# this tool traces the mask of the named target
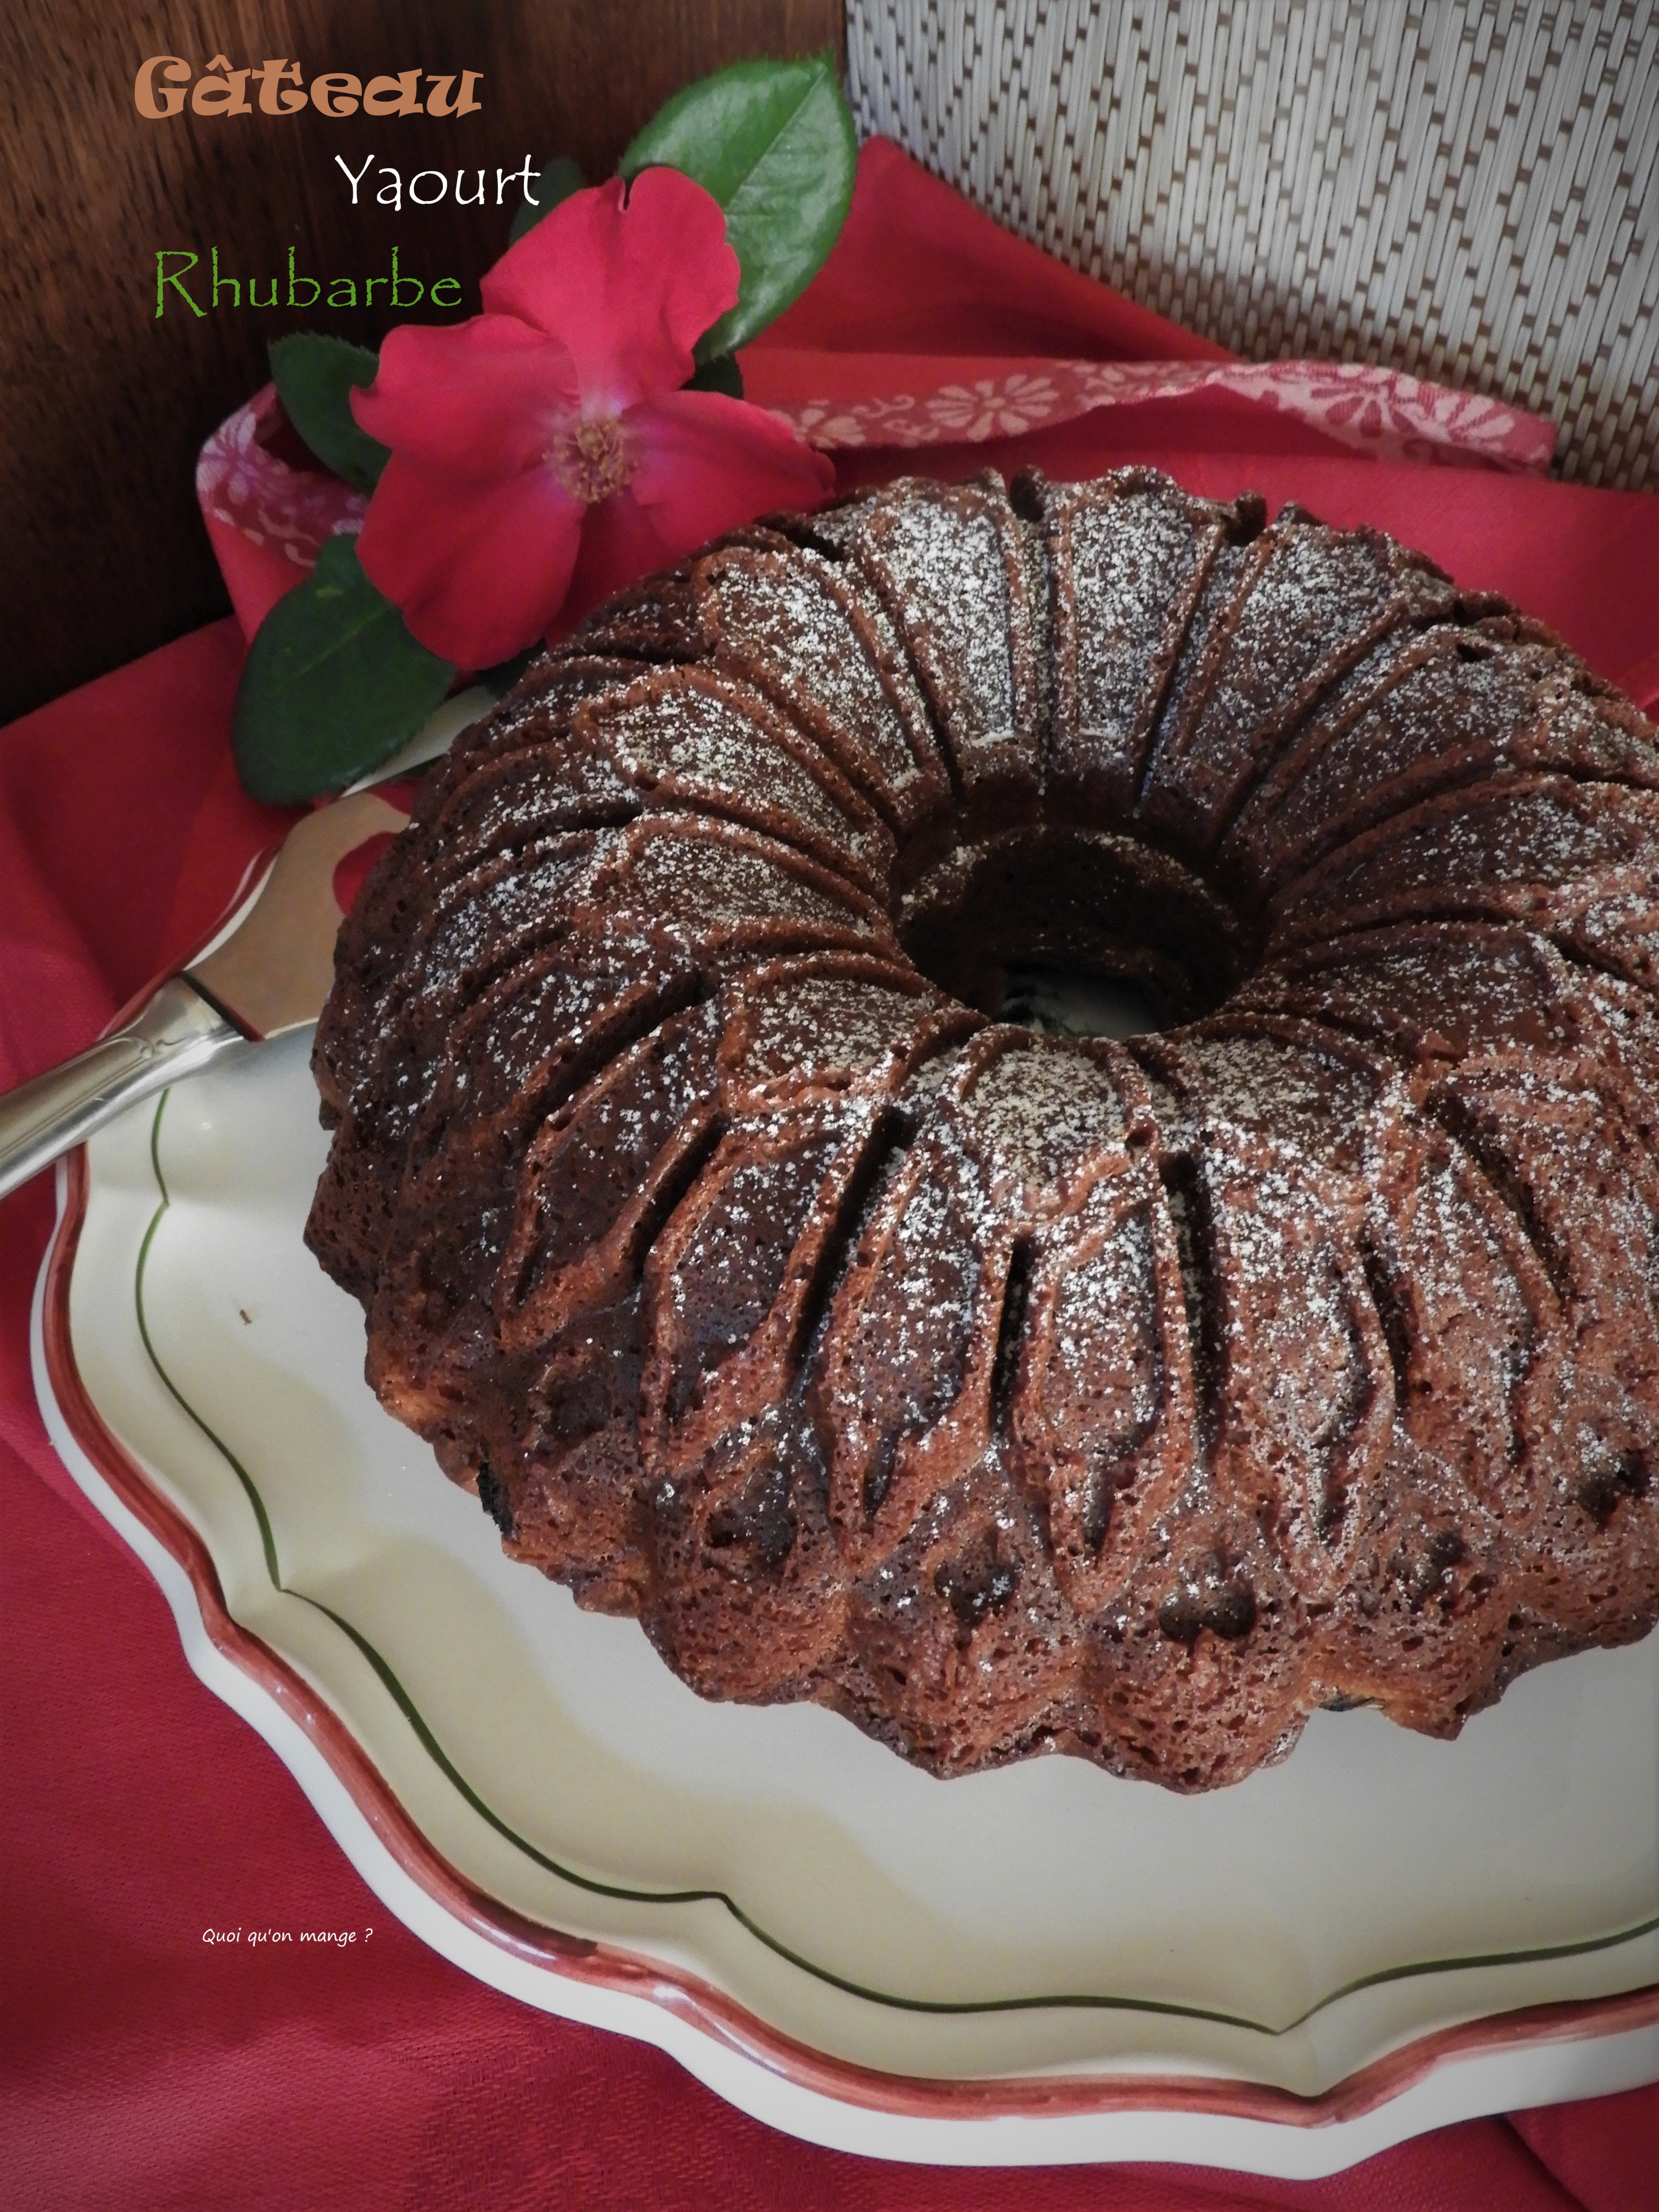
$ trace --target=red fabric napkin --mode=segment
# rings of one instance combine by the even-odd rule
[[[1507,2205],[1512,2212],[1638,2212],[1659,2200],[1659,2089],[1444,2130],[1323,2183],[1291,2185],[1180,2166],[964,2172],[884,2166],[803,2146],[740,2117],[650,2049],[538,2015],[465,1978],[386,1917],[265,1746],[191,1677],[161,1595],[71,1485],[44,1437],[27,1368],[27,1302],[52,1212],[44,1181],[0,1205],[0,2202],[31,2212],[146,2212],[235,2203],[247,2212],[605,2206],[1045,2207],[1047,2212],[1267,2206],[1346,2212]],[[76,1049],[143,981],[200,941],[252,855],[283,823],[240,794],[226,744],[242,639],[228,620],[191,636],[0,732],[0,1086]],[[1659,689],[1659,501],[1473,469],[1425,469],[1354,457],[1316,428],[1236,394],[1199,387],[1177,398],[1096,409],[1035,433],[898,455],[866,444],[839,456],[844,477],[1023,462],[1078,474],[1130,458],[1164,462],[1197,490],[1298,497],[1334,520],[1376,520],[1431,551],[1464,580],[1504,589],[1559,626],[1598,667],[1650,698]],[[1215,352],[1007,237],[886,149],[866,149],[854,219],[829,269],[770,337],[778,355],[810,356],[823,397],[868,396],[872,355],[933,359],[941,386],[970,364],[1041,349],[1064,361],[1217,359]],[[372,1929],[353,1950],[211,1950],[202,1930],[221,1925]],[[838,386],[839,355],[860,365]]]

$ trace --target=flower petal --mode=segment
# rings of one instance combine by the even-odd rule
[[[677,391],[630,413],[626,425],[637,459],[628,492],[646,513],[673,558],[718,534],[764,513],[812,507],[834,489],[834,468],[829,459],[807,446],[787,423],[764,409],[716,393]]]
[[[790,427],[766,410],[716,394],[677,392],[630,412],[624,423],[637,462],[627,489],[590,507],[574,576],[557,626],[561,634],[609,597],[727,530],[763,513],[813,507],[834,487],[833,465],[799,439]]]
[[[359,559],[372,583],[399,607],[412,634],[430,650],[470,671],[488,667],[521,650],[544,633],[567,594],[586,511],[541,465],[514,476],[473,485],[432,473],[394,451],[374,495],[358,543]]]
[[[562,637],[596,608],[621,590],[674,562],[675,550],[663,542],[649,517],[626,492],[589,507],[582,532],[580,549],[567,597],[550,635]]]
[[[576,374],[568,352],[557,338],[509,316],[483,315],[456,326],[401,325],[390,331],[382,343],[375,382],[351,395],[353,415],[362,428],[414,463],[458,479],[480,481],[526,469],[545,451],[556,424],[568,419],[576,404]]]
[[[695,343],[738,299],[738,257],[726,240],[725,216],[719,204],[703,188],[675,170],[645,170],[628,189],[620,179],[571,195],[534,226],[483,277],[481,289],[486,309],[531,324],[560,338],[573,356],[585,416],[617,415],[647,398],[675,389],[691,374]]]

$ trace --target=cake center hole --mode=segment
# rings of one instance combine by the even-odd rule
[[[1004,969],[1003,995],[994,1016],[999,1022],[1026,1027],[1040,1034],[1123,1039],[1156,1030],[1161,1024],[1152,996],[1125,977],[1015,959]]]
[[[906,899],[900,921],[901,942],[917,968],[940,988],[991,1018],[1050,1035],[1125,1038],[1192,1021],[1218,1006],[1237,982],[1237,931],[1231,915],[1197,876],[1161,853],[1115,834],[1032,825],[954,849],[926,872]]]

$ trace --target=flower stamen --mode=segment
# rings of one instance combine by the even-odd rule
[[[635,458],[630,454],[621,422],[617,417],[580,421],[558,432],[542,456],[568,491],[586,503],[593,505],[623,489],[635,471]]]

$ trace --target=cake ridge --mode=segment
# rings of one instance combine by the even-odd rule
[[[1255,568],[1266,556],[1259,544],[1267,526],[1264,502],[1249,495],[1215,513],[1197,581],[1136,769],[1129,811],[1133,820],[1141,817],[1160,757],[1201,709],[1223,649],[1238,615]]]

